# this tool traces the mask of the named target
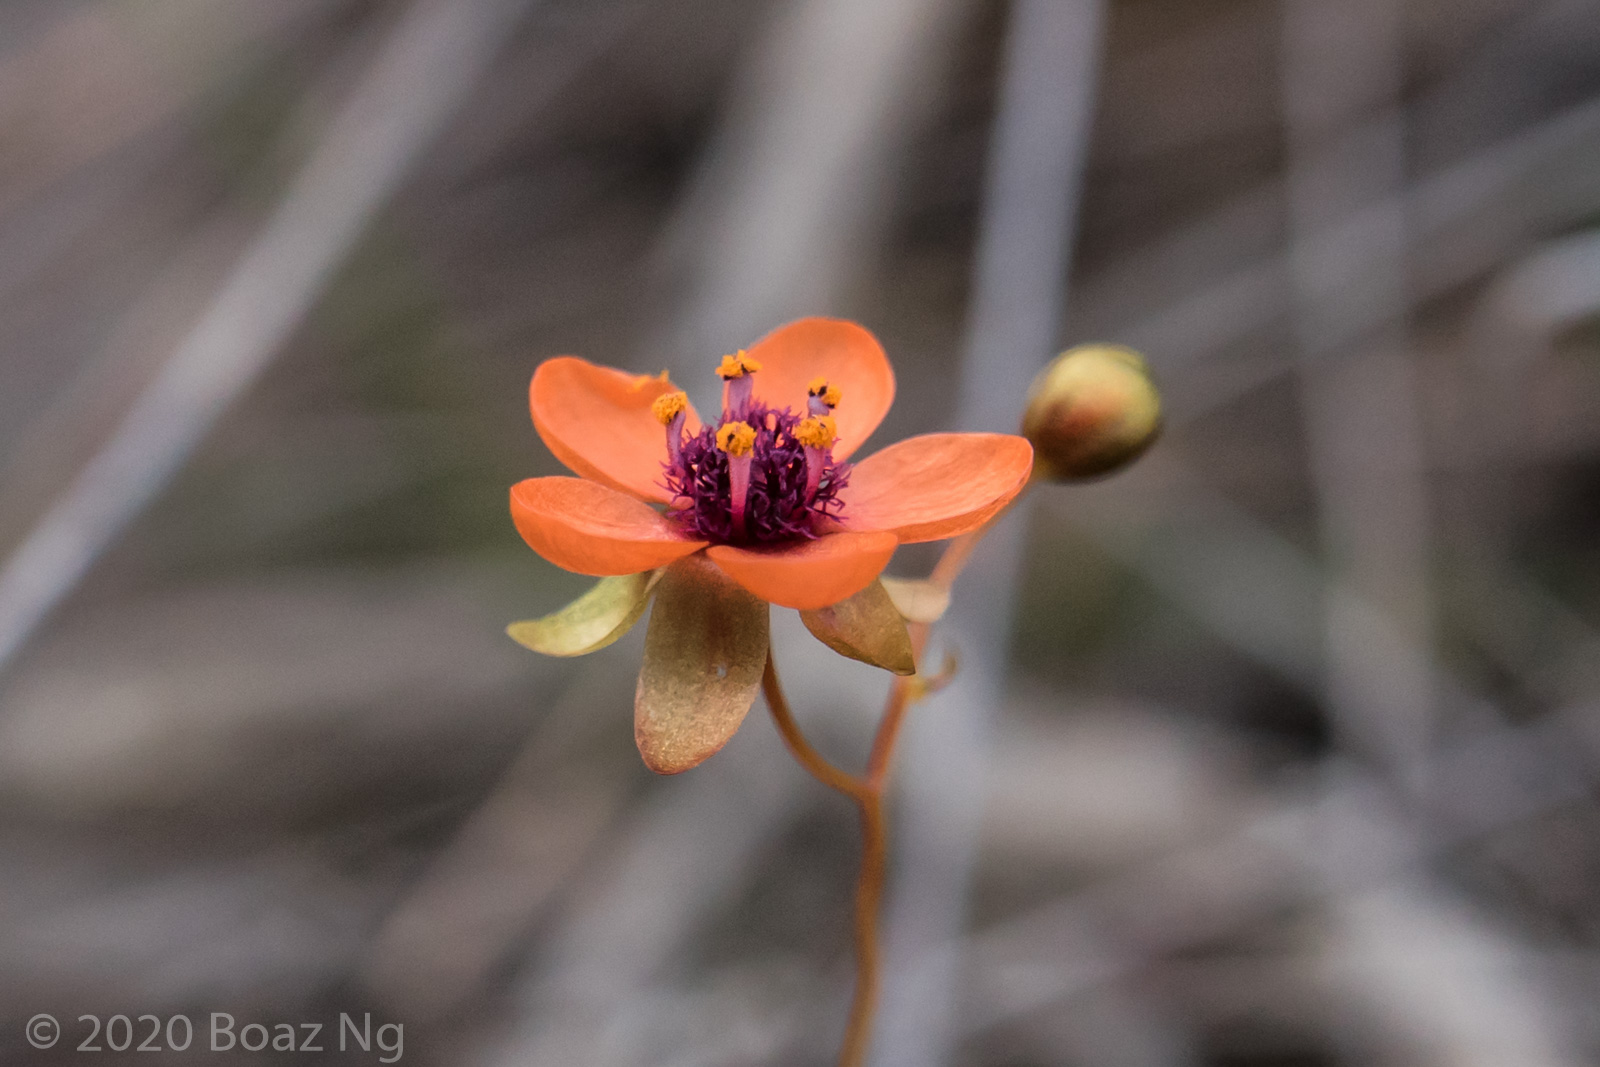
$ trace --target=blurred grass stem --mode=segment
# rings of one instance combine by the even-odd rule
[[[1003,41],[998,102],[987,155],[959,379],[955,428],[966,431],[1014,431],[1031,379],[1057,349],[1078,226],[1079,201],[1092,132],[1108,12],[1105,0],[1025,0],[1011,7]],[[991,745],[1005,694],[1004,670],[1011,612],[1022,569],[1025,524],[1019,515],[999,529],[976,564],[968,595],[952,611],[948,626],[960,636],[966,666],[952,688],[962,712],[915,724],[905,745],[905,812],[900,865],[887,922],[891,976],[876,1062],[881,1067],[930,1067],[951,1061],[957,1037],[950,1028],[960,980],[951,968],[919,966],[921,946],[953,937],[967,919]],[[957,541],[951,551],[970,552],[973,544]]]
[[[1431,733],[1434,696],[1425,652],[1432,644],[1429,513],[1423,437],[1409,332],[1411,299],[1405,262],[1413,235],[1403,204],[1405,115],[1400,104],[1402,32],[1397,10],[1384,0],[1342,6],[1291,0],[1283,6],[1284,99],[1289,157],[1290,282],[1310,478],[1315,493],[1319,534],[1327,564],[1342,579],[1324,601],[1325,696],[1343,744],[1380,764],[1420,796]],[[1375,637],[1358,606],[1339,592],[1348,588],[1377,603],[1404,633],[1411,655],[1397,657]],[[1353,216],[1365,221],[1352,232],[1342,230]]]
[[[419,0],[400,17],[389,38],[285,194],[278,209],[169,359],[135,401],[105,446],[83,468],[0,569],[0,670],[8,663],[120,533],[168,483],[226,410],[252,385],[295,330],[383,204],[399,186],[417,156],[450,117],[494,55],[508,25],[531,0]]]

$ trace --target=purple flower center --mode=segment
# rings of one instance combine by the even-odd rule
[[[717,543],[764,544],[816,538],[825,531],[826,520],[839,518],[843,505],[837,494],[848,482],[849,464],[833,462],[830,449],[808,449],[796,435],[802,416],[752,400],[736,414],[725,413],[721,421],[683,440],[676,459],[664,465],[665,485],[676,497],[668,514],[692,536]],[[744,422],[756,431],[753,446],[748,454],[748,486],[742,508],[742,537],[735,516],[732,464],[742,462],[717,446],[717,430],[730,421]],[[808,480],[808,465],[820,465],[820,477]]]

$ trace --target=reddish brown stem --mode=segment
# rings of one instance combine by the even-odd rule
[[[785,698],[769,648],[762,688],[775,723],[794,759],[820,783],[847,796],[858,806],[862,836],[862,856],[855,896],[853,932],[857,974],[849,1019],[838,1062],[841,1067],[862,1067],[866,1060],[878,998],[881,972],[878,927],[887,864],[887,822],[884,809],[884,798],[894,750],[915,691],[913,678],[898,677],[893,681],[863,775],[857,776],[840,769],[816,751],[802,733]],[[984,526],[950,542],[929,579],[948,590],[966,564],[979,541],[999,516]],[[908,628],[916,660],[920,663],[930,630],[928,623],[912,623]]]
[[[771,714],[782,738],[797,762],[818,781],[850,798],[857,805],[862,829],[862,857],[855,898],[853,932],[857,974],[849,1020],[839,1062],[842,1067],[858,1067],[865,1062],[880,982],[877,927],[886,869],[886,827],[883,808],[883,776],[860,778],[838,768],[816,751],[800,730],[784,695],[770,650],[763,676],[763,689]]]
[[[857,972],[849,1019],[839,1058],[840,1067],[860,1067],[866,1060],[878,999],[881,969],[878,942],[878,920],[885,878],[887,854],[887,828],[884,813],[881,783],[857,798],[862,834],[862,860],[856,889],[853,932]]]
[[[804,736],[793,716],[778,678],[770,647],[762,681],[763,690],[773,719],[787,747],[798,763],[819,782],[858,801],[866,790],[865,784],[852,775],[838,768],[817,752]]]

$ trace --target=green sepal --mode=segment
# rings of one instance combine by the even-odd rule
[[[902,675],[913,675],[916,669],[913,651],[905,620],[882,583],[876,580],[851,597],[827,608],[799,612],[806,628],[827,646],[844,656]]]
[[[880,580],[895,607],[907,621],[926,624],[938,621],[944,614],[950,602],[950,589],[924,579],[904,579],[882,576]]]
[[[646,636],[644,656],[635,695],[635,739],[646,766],[660,774],[673,774],[690,769],[721,749],[738,729],[759,691],[768,652],[769,606],[730,580],[700,554],[669,565],[660,582]]]
[[[516,622],[507,627],[507,634],[514,640],[535,652],[558,657],[581,656],[608,646],[627,633],[642,616],[662,571],[656,570],[630,575],[603,578],[586,593],[557,612],[541,618]]]

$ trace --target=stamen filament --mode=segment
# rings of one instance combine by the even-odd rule
[[[829,414],[809,416],[796,426],[795,437],[803,445],[806,465],[806,479],[805,502],[809,505],[815,496],[823,474],[831,457],[831,449],[836,439],[836,422]],[[810,399],[814,404],[819,398],[814,395]]]
[[[744,541],[747,535],[746,526],[746,511],[753,459],[753,455],[747,454],[741,456],[730,456],[729,463],[732,527],[733,540]]]
[[[723,397],[723,418],[738,418],[747,411],[753,394],[753,379],[750,374],[725,381]]]
[[[670,462],[674,467],[681,462],[683,429],[685,425],[688,408],[688,400],[686,394],[681,391],[662,394],[652,404],[652,413],[665,428],[667,448]]]
[[[814,499],[827,464],[827,454],[825,450],[808,446],[804,450],[806,469],[806,484],[804,502],[809,505]]]
[[[723,404],[723,420],[742,418],[751,403],[753,391],[752,375],[761,369],[760,362],[750,358],[743,349],[735,353],[724,356],[717,369],[717,374],[724,379]]]
[[[675,466],[681,463],[683,430],[685,425],[687,411],[676,414],[666,428],[666,440],[670,463]]]
[[[730,500],[733,539],[740,542],[746,539],[746,513],[756,438],[756,430],[744,421],[730,421],[719,427],[716,434],[716,444],[728,457]]]

